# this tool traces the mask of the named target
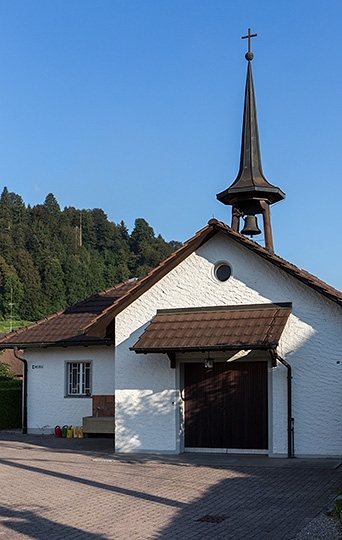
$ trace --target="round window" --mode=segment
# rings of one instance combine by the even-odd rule
[[[224,282],[228,280],[231,275],[232,271],[230,266],[228,264],[224,263],[219,263],[215,268],[215,276],[219,281]]]

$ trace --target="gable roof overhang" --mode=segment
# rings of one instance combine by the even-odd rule
[[[342,293],[331,287],[311,274],[295,266],[239,233],[234,231],[227,225],[212,218],[206,226],[145,277],[141,279],[124,282],[85,300],[65,310],[27,327],[7,335],[0,340],[0,348],[49,346],[90,345],[103,345],[109,343],[108,329],[116,316],[185,259],[210,239],[217,234],[223,234],[273,265],[340,306],[342,306]],[[64,325],[63,336],[59,331]]]
[[[207,227],[201,230],[166,260],[153,270],[144,278],[137,281],[136,285],[104,312],[82,329],[82,332],[88,335],[92,335],[103,336],[106,328],[110,321],[118,314],[145,292],[193,252],[214,236],[220,233],[227,236],[265,260],[301,282],[305,285],[326,297],[342,307],[342,292],[335,289],[308,272],[299,268],[248,238],[240,233],[234,231],[227,225],[215,219],[210,219]]]
[[[104,334],[108,325],[115,317],[119,313],[148,290],[163,277],[211,238],[219,232],[213,226],[209,225],[199,231],[190,239],[186,242],[167,259],[154,269],[145,277],[138,280],[135,286],[119,299],[114,304],[81,330],[85,335],[95,335],[101,338]]]
[[[45,341],[27,342],[26,341],[8,342],[0,343],[0,350],[11,349],[43,349],[60,347],[65,348],[70,347],[81,346],[85,347],[96,346],[114,346],[114,340],[86,339],[80,339],[78,340],[64,340],[52,342]]]
[[[268,304],[223,306],[159,310],[137,341],[130,349],[138,353],[164,353],[202,351],[219,351],[249,349],[267,350],[276,348],[291,312],[291,303],[272,304]]]
[[[125,294],[135,285],[137,280],[135,279],[123,282],[73,305],[66,309],[56,313],[25,327],[3,335],[0,340],[0,348],[15,348],[13,347],[30,348],[62,347],[77,346],[89,346],[114,345],[114,325],[110,325],[106,332],[103,336],[89,335],[84,334],[81,329],[115,303],[116,300]]]
[[[337,290],[312,274],[296,266],[272,252],[250,239],[240,233],[233,231],[228,225],[213,219],[208,222],[213,225],[218,230],[225,234],[257,255],[265,260],[301,282],[305,285],[326,297],[330,300],[336,303],[342,307],[342,292]]]

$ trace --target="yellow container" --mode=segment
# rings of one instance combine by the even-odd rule
[[[72,426],[68,426],[67,429],[67,438],[72,438],[73,436],[73,431]]]
[[[74,431],[74,437],[77,438],[82,438],[84,437],[83,432],[83,431],[82,427],[78,426],[75,426]]]

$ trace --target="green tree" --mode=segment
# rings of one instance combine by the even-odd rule
[[[129,264],[131,271],[135,277],[143,277],[159,264],[173,252],[175,247],[175,242],[166,243],[164,239],[159,235],[156,239],[153,228],[144,220],[144,219],[140,218],[135,221],[135,225],[130,238],[131,255]]]
[[[52,313],[128,278],[144,276],[181,245],[176,242],[166,242],[160,235],[156,238],[153,228],[142,218],[137,218],[131,235],[123,221],[117,224],[110,222],[104,211],[100,208],[79,210],[73,207],[65,207],[62,212],[54,195],[49,193],[42,204],[26,208],[22,198],[5,187],[0,197],[0,316],[4,317],[8,316],[12,296],[17,315],[23,318],[33,320]]]
[[[54,216],[59,217],[60,213],[61,212],[60,207],[55,197],[52,193],[49,193],[46,197],[44,202],[44,206],[49,213],[49,214]]]
[[[87,296],[87,283],[84,279],[84,268],[81,260],[79,256],[75,255],[68,255],[68,256],[63,266],[64,277],[65,281],[66,303],[68,306],[73,304],[83,299]]]
[[[43,294],[44,310],[46,314],[50,314],[60,310],[66,307],[66,294],[64,282],[64,274],[59,260],[54,257],[47,256],[45,262],[43,273]]]
[[[25,250],[20,250],[17,255],[17,265],[19,277],[23,286],[24,293],[19,308],[21,318],[28,320],[36,320],[44,315],[41,308],[42,293],[41,280],[38,270],[34,264],[31,254]]]
[[[18,314],[18,307],[20,306],[24,293],[23,286],[14,267],[6,263],[3,257],[0,256],[0,310],[4,317],[8,317],[13,310],[17,316]]]
[[[15,373],[11,370],[11,366],[9,364],[0,361],[0,381],[8,380],[13,379],[17,379],[17,377]]]
[[[96,236],[96,249],[102,251],[111,247],[112,241],[112,234],[111,225],[107,218],[107,217],[103,210],[98,208],[92,209],[92,216],[94,221]]]

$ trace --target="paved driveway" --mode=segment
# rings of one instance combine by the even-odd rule
[[[342,468],[337,460],[270,460],[264,457],[204,456],[185,454],[181,456],[113,455],[110,439],[58,439],[46,436],[25,436],[13,433],[0,433],[0,539],[75,540],[133,539],[168,540],[215,540],[222,539],[275,540],[290,539],[334,499],[335,489],[342,486]]]

